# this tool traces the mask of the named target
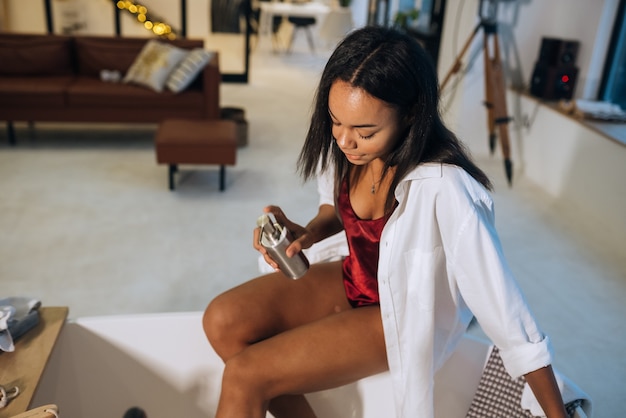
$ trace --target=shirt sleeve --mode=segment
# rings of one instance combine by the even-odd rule
[[[324,204],[335,206],[334,193],[334,167],[332,164],[328,164],[326,169],[323,172],[318,168],[317,181],[318,192],[320,197],[319,204],[320,206]]]
[[[499,349],[505,366],[511,376],[517,377],[551,364],[552,354],[548,338],[541,332],[517,283],[505,259],[500,241],[495,229],[492,203],[490,198],[470,201],[468,205],[461,204],[462,212],[452,216],[460,220],[458,224],[450,226],[457,231],[448,230],[453,274],[461,296],[487,335]]]

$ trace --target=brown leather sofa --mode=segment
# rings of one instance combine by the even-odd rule
[[[168,91],[158,92],[143,86],[101,80],[101,70],[118,71],[123,77],[148,40],[144,38],[136,38],[93,36],[74,36],[0,33],[0,121],[6,121],[9,141],[15,143],[14,121],[43,122],[105,122],[128,123],[157,123],[168,118],[201,119],[220,119],[220,88],[221,76],[219,67],[218,54],[214,53],[210,61],[188,88],[178,94]],[[178,47],[189,49],[203,46],[203,41],[196,39],[181,39],[168,41]]]

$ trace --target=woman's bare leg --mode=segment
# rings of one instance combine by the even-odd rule
[[[361,378],[387,370],[386,354],[379,306],[371,306],[341,312],[284,332],[248,347],[227,361],[224,373],[222,391],[216,417],[240,417],[263,418],[268,400],[284,394],[298,394],[327,389],[353,382]]]
[[[278,272],[259,277],[231,289],[218,296],[208,305],[203,318],[203,326],[210,343],[221,358],[226,360],[249,345],[287,330],[344,310],[352,309],[346,298],[342,280],[341,261],[312,265],[306,275],[297,280],[289,279]]]
[[[205,313],[204,320],[205,331],[213,347],[225,362],[254,343],[271,337],[285,331],[339,312],[352,309],[346,299],[342,283],[341,262],[313,265],[306,276],[296,281],[285,278],[281,273],[268,275],[251,281],[224,293],[211,302]],[[312,411],[303,396],[282,396],[272,400],[270,409],[275,416],[280,417],[294,416],[303,417],[313,416]]]

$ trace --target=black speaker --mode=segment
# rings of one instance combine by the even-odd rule
[[[544,64],[550,66],[556,65],[560,47],[561,47],[561,40],[554,38],[548,38],[544,37],[541,41],[538,59],[537,58],[538,63]]]
[[[542,37],[538,58],[532,76],[529,90],[532,95],[543,99],[550,100],[571,99],[574,91],[578,74],[578,69],[575,65],[580,43],[574,40],[565,40],[556,38]]]
[[[564,65],[575,65],[579,48],[580,43],[577,41],[563,40],[560,45],[559,51],[558,52],[556,66]]]
[[[568,100],[572,99],[575,88],[578,75],[578,67],[571,65],[566,65],[557,67],[553,76],[552,99],[557,100],[564,99]]]
[[[574,40],[566,40],[555,38],[551,38],[543,37],[541,43],[537,62],[552,66],[569,65],[574,65],[576,61],[580,43]]]
[[[536,64],[532,74],[529,90],[531,95],[542,98],[546,94],[548,81],[550,77],[548,73],[550,68],[554,68],[540,61],[536,63]]]
[[[551,66],[537,61],[532,76],[530,86],[530,94],[536,97],[547,100],[558,100],[563,99],[570,100],[573,96],[576,84],[578,73],[578,67],[571,65]]]

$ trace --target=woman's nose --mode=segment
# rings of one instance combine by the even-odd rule
[[[339,147],[343,149],[349,149],[354,148],[356,143],[352,140],[349,134],[349,131],[345,129],[341,129],[335,134],[336,141]]]

